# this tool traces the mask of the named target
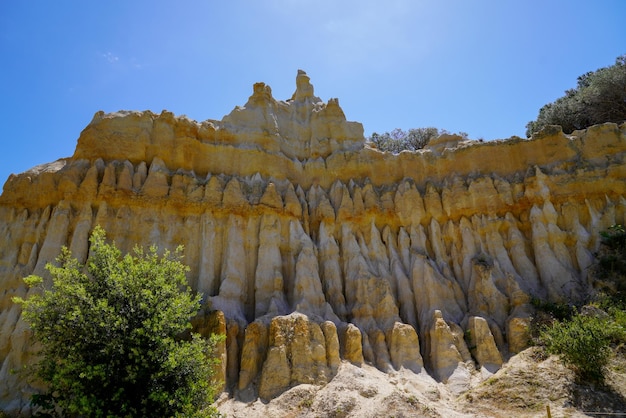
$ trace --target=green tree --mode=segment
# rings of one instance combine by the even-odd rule
[[[560,125],[565,133],[570,133],[575,130],[585,128],[595,124],[610,122],[620,123],[626,120],[626,54],[616,58],[616,63],[612,66],[602,68],[579,76],[576,88],[567,90],[564,96],[551,103],[547,104],[540,109],[537,119],[526,124],[526,133],[528,137],[549,125]]]
[[[621,325],[609,316],[604,317],[589,315],[576,314],[569,320],[555,321],[541,331],[540,338],[549,353],[560,355],[563,362],[573,368],[579,380],[583,381],[587,380],[599,382],[603,381],[605,377],[606,367],[612,354],[611,343],[623,341],[624,337],[624,330]]]
[[[212,355],[217,337],[206,340],[189,332],[191,319],[199,310],[200,295],[193,295],[185,276],[188,268],[180,262],[182,248],[159,256],[154,245],[146,252],[136,246],[134,253],[123,256],[115,246],[105,242],[105,232],[97,226],[90,239],[90,257],[86,266],[81,265],[64,247],[55,264],[46,265],[51,277],[51,284],[36,275],[24,279],[28,285],[37,289],[26,299],[15,299],[23,308],[23,317],[33,330],[36,340],[41,343],[40,359],[33,369],[35,375],[48,385],[48,393],[33,398],[41,405],[47,404],[69,416],[102,417],[158,417],[209,415],[214,412],[210,405],[214,391]]]

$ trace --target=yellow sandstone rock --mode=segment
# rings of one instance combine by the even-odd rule
[[[272,399],[290,387],[301,383],[316,384],[324,384],[328,382],[337,368],[336,334],[332,335],[333,328],[326,325],[326,336],[320,326],[304,315],[297,313],[293,313],[287,316],[277,316],[272,319],[269,329],[269,341],[267,353],[267,358],[264,363],[259,386],[259,396],[263,399]],[[332,347],[327,350],[326,343],[327,339]],[[327,356],[327,351],[331,354],[329,359]]]
[[[469,342],[471,351],[478,364],[482,367],[493,373],[499,369],[503,362],[502,357],[497,347],[493,336],[490,330],[487,321],[483,318],[474,316],[469,318],[468,327]]]

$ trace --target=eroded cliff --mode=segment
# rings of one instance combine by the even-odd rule
[[[452,136],[440,137],[422,151],[392,155],[367,147],[360,124],[347,121],[336,99],[325,103],[315,96],[307,75],[299,71],[296,91],[289,101],[276,101],[267,85],[258,82],[248,102],[219,121],[196,122],[164,112],[159,115],[148,112],[98,113],[81,134],[74,156],[8,178],[0,202],[0,407],[8,412],[24,409],[31,389],[14,370],[32,360],[32,340],[11,297],[28,293],[22,278],[31,273],[46,276],[45,264],[53,260],[65,244],[81,262],[88,258],[88,234],[99,224],[123,251],[154,243],[165,249],[184,244],[191,285],[204,294],[204,310],[194,323],[201,332],[222,331],[228,336],[221,350],[225,388],[242,399],[270,399],[299,383],[325,384],[333,378],[341,362],[369,363],[384,371],[404,368],[418,374],[429,374],[459,393],[466,389],[476,368],[493,374],[510,355],[526,347],[532,296],[556,301],[578,299],[591,289],[586,275],[598,246],[598,232],[626,219],[626,125],[604,124],[567,136],[555,128],[527,140],[519,138],[483,143]]]

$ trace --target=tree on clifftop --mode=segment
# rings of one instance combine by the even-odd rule
[[[13,299],[23,307],[23,317],[33,330],[36,340],[41,344],[40,359],[34,367],[34,374],[48,385],[47,395],[34,395],[33,404],[46,407],[53,417],[55,408],[70,416],[99,417],[160,417],[209,415],[213,413],[210,405],[214,391],[212,380],[214,360],[212,356],[216,338],[207,341],[194,334],[188,338],[182,337],[191,327],[190,320],[199,310],[200,295],[194,296],[186,281],[185,272],[189,269],[180,262],[180,248],[173,254],[166,251],[161,257],[154,246],[146,252],[136,246],[133,254],[123,256],[115,246],[105,243],[105,232],[97,226],[90,239],[90,257],[86,267],[79,264],[64,246],[56,265],[47,264],[52,280],[51,286],[44,286],[42,277],[30,276],[24,280],[37,290],[26,299]]]
[[[529,122],[526,126],[526,134],[529,138],[533,133],[537,132],[547,125],[560,125],[566,134],[578,129],[583,129],[595,124],[610,122],[620,123],[626,120],[626,55],[622,55],[616,59],[615,65],[592,71],[578,77],[577,87],[566,91],[564,96],[551,103],[547,104],[540,109],[537,120]]]

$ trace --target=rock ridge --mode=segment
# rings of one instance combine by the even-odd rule
[[[220,371],[225,390],[241,400],[270,399],[299,384],[325,384],[334,378],[342,361],[357,365],[370,364],[385,372],[405,369],[417,374],[428,374],[462,394],[476,373],[493,374],[513,354],[526,348],[533,296],[554,301],[575,301],[591,289],[587,274],[599,245],[599,232],[626,219],[626,125],[602,124],[566,136],[559,130],[546,131],[529,140],[518,138],[487,143],[442,137],[421,152],[381,153],[365,144],[362,125],[347,121],[336,99],[324,104],[315,94],[306,73],[298,71],[295,94],[286,102],[273,99],[269,86],[257,82],[247,103],[219,121],[197,122],[165,112],[98,113],[81,134],[74,156],[8,178],[0,200],[0,410],[27,412],[28,384],[10,371],[32,361],[32,341],[12,297],[27,294],[21,277],[32,274],[46,275],[44,267],[66,245],[81,262],[88,258],[88,233],[99,224],[123,251],[154,243],[165,249],[184,245],[191,287],[204,294],[203,312],[194,322],[200,333],[223,332],[227,337],[218,354],[225,360]]]

